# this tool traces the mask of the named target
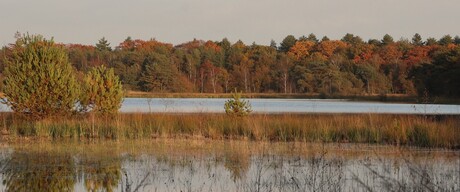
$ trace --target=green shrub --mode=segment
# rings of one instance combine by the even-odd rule
[[[224,107],[226,114],[233,116],[237,116],[242,117],[240,116],[245,116],[249,115],[252,111],[252,107],[248,100],[241,100],[241,93],[240,93],[236,91],[232,94],[232,98],[226,101]]]

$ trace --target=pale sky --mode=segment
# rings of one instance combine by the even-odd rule
[[[14,35],[16,31],[33,34],[41,34],[48,38],[53,37],[58,42],[94,45],[100,38],[106,37],[113,47],[128,37],[147,40],[153,38],[163,42],[178,44],[197,39],[217,41],[227,37],[232,43],[240,39],[247,44],[254,43],[268,45],[272,39],[279,43],[285,37],[291,34],[297,37],[313,33],[320,39],[325,35],[332,39],[340,39],[347,33],[358,35],[365,40],[372,38],[380,39],[388,32],[396,41],[402,37],[410,39],[416,33],[421,34],[422,38],[433,37],[437,39],[449,33],[451,36],[460,35],[460,0],[0,0],[0,46],[14,42]]]

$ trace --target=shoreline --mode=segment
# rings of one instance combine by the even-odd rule
[[[318,93],[242,93],[243,98],[277,99],[341,99],[353,101],[376,101],[380,102],[401,103],[407,103],[442,104],[460,104],[460,98],[447,98],[443,97],[429,98],[420,98],[416,95],[400,94],[371,94],[349,95],[326,95]],[[125,91],[125,98],[231,98],[232,93],[157,93],[138,91]]]
[[[370,94],[348,95],[326,95],[318,93],[242,93],[243,98],[277,99],[340,99],[352,101],[370,101],[394,103],[427,104],[460,104],[460,98],[448,98],[444,97],[428,98],[421,98],[415,95],[401,94]],[[125,91],[125,98],[231,98],[233,93],[156,93],[140,91]],[[4,98],[4,94],[0,91],[0,98]],[[427,101],[420,101],[422,100],[429,100]]]

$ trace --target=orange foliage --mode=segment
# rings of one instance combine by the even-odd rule
[[[455,48],[458,46],[452,43],[451,43],[447,45],[447,48],[451,50],[455,49]]]
[[[93,51],[95,50],[95,46],[90,45],[74,44],[67,44],[65,45],[64,45],[67,49],[72,50],[78,49],[79,50]]]
[[[315,44],[314,42],[310,41],[297,41],[294,46],[291,47],[288,53],[288,55],[296,59],[296,60],[300,60],[305,58],[309,56],[310,54],[310,52],[313,48]]]
[[[187,42],[176,46],[177,48],[192,49],[196,49],[205,44],[206,43],[202,40],[198,40],[194,39],[193,41]]]
[[[123,50],[128,50],[147,51],[151,51],[155,50],[155,48],[162,46],[168,48],[166,49],[171,50],[172,48],[172,44],[159,42],[154,39],[149,40],[147,41],[136,39],[137,40],[129,41],[124,41],[119,44],[118,48],[122,49]]]
[[[337,40],[333,40],[335,41],[323,41],[317,45],[316,50],[328,58],[334,54],[337,50],[343,49],[348,47],[348,46],[345,42]]]
[[[353,48],[354,50],[354,55],[353,62],[357,63],[362,62],[368,61],[373,58],[374,50],[373,52],[374,47],[373,45],[365,44],[359,44],[361,45],[357,45]]]
[[[207,41],[204,45],[206,49],[211,50],[216,52],[220,52],[221,51],[221,47],[215,43],[211,41]]]
[[[395,44],[390,44],[388,45],[383,47],[379,53],[382,58],[385,62],[386,63],[393,63],[393,64],[398,62],[400,58],[402,58],[403,53],[399,50],[399,47]]]
[[[407,52],[405,56],[404,62],[408,65],[415,65],[423,63],[427,63],[431,62],[431,59],[429,54],[433,49],[435,47],[431,46],[417,46]]]

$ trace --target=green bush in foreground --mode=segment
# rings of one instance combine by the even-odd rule
[[[109,69],[103,66],[93,68],[85,77],[82,87],[83,89],[80,100],[80,104],[82,105],[84,111],[91,110],[94,112],[105,115],[114,114],[118,112],[118,110],[121,106],[123,98],[123,92],[121,83],[118,77],[114,73],[113,69]]]
[[[241,100],[241,93],[240,93],[236,91],[232,94],[232,98],[226,101],[224,107],[226,114],[233,116],[237,116],[242,117],[240,116],[245,116],[249,115],[252,111],[252,107],[248,100]]]
[[[9,106],[13,111],[32,119],[42,119],[51,116],[58,115],[66,115],[74,111],[79,93],[79,89],[74,74],[71,64],[69,63],[67,54],[62,46],[56,45],[53,40],[47,40],[41,36],[37,35],[24,35],[16,40],[16,44],[12,46],[12,56],[6,60],[7,66],[4,72],[5,78],[3,91],[6,99],[2,101]]]

